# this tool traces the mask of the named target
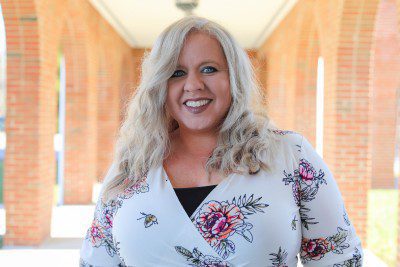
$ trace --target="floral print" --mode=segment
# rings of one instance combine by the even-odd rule
[[[248,265],[253,266],[271,266],[276,267],[295,266],[299,255],[304,266],[311,265],[341,267],[362,267],[362,252],[361,243],[354,231],[347,214],[341,197],[332,175],[305,139],[291,131],[275,130],[276,138],[288,143],[285,147],[293,151],[290,155],[297,159],[298,165],[293,171],[291,159],[279,161],[277,170],[267,174],[262,172],[258,175],[265,175],[266,179],[255,178],[253,182],[243,187],[243,181],[248,178],[247,174],[232,180],[213,195],[219,198],[206,199],[196,210],[190,219],[177,217],[180,213],[175,209],[176,201],[173,197],[173,189],[168,182],[161,167],[154,170],[150,186],[144,178],[128,188],[118,196],[116,200],[104,204],[99,201],[96,207],[95,219],[87,233],[81,253],[80,267],[103,266],[177,266],[220,267]],[[118,214],[118,226],[114,228],[114,218]],[[176,251],[169,257],[164,253],[172,250]],[[160,238],[161,242],[150,242],[155,239]],[[243,190],[251,191],[245,195]]]
[[[287,257],[288,253],[280,247],[279,248],[278,253],[270,253],[269,255],[274,257],[269,259],[272,262],[272,266],[277,267],[288,267],[287,263],[286,262]]]
[[[326,184],[326,180],[324,178],[325,174],[324,174],[323,170],[316,171],[310,162],[305,159],[301,159],[299,165],[298,169],[295,170],[293,174],[284,171],[285,178],[282,178],[286,185],[292,184],[292,191],[297,205],[300,206],[301,201],[310,201],[315,199],[316,195],[321,184]]]
[[[324,178],[325,174],[321,169],[317,172],[310,162],[305,159],[300,159],[299,166],[293,173],[288,173],[285,171],[283,172],[285,177],[282,181],[287,185],[292,184],[292,192],[296,203],[299,207],[299,211],[302,224],[309,231],[309,225],[319,223],[313,220],[316,218],[312,218],[308,216],[309,209],[304,206],[301,202],[307,202],[311,201],[315,198],[319,188],[321,184],[328,184]]]
[[[119,195],[119,198],[126,199],[127,199],[131,198],[134,194],[145,193],[149,191],[149,186],[147,182],[146,181],[147,178],[145,177],[137,182],[131,186],[125,189],[123,193]],[[130,179],[125,179],[124,183],[129,183]]]
[[[326,253],[332,252],[338,254],[343,254],[343,249],[349,248],[349,244],[346,241],[348,235],[348,231],[339,227],[337,229],[338,232],[334,235],[326,238],[318,238],[314,239],[302,238],[301,251],[300,255],[303,263],[314,260],[314,261],[319,260],[324,257]]]
[[[287,130],[283,130],[276,129],[272,130],[269,130],[275,134],[282,135],[290,134],[294,134],[295,132]]]
[[[227,238],[235,234],[240,235],[249,242],[253,242],[253,236],[250,230],[254,227],[251,223],[246,221],[248,215],[254,214],[257,212],[265,212],[262,210],[270,205],[260,202],[261,198],[253,199],[253,194],[247,198],[245,194],[237,199],[235,197],[231,202],[227,201],[220,202],[213,200],[203,204],[193,219],[193,222],[200,233],[205,239],[217,252],[225,260],[231,253],[235,253],[235,244]]]
[[[114,245],[115,240],[113,240],[112,231],[113,223],[113,219],[117,211],[122,205],[123,202],[120,198],[126,199],[133,196],[134,194],[148,192],[148,187],[147,183],[144,178],[134,185],[128,188],[117,198],[112,200],[105,204],[100,199],[97,205],[95,214],[94,219],[91,226],[88,230],[85,239],[87,239],[93,247],[100,248],[98,247],[104,246],[109,256],[113,257],[117,253],[116,249]]]
[[[104,246],[108,254],[112,257],[114,256],[116,252],[113,244],[113,240],[112,236],[111,231],[113,224],[113,215],[118,208],[120,207],[122,202],[119,200],[113,200],[106,204],[100,202],[101,207],[96,210],[96,214],[91,226],[88,230],[86,237],[94,247]]]
[[[181,246],[175,246],[175,250],[180,254],[186,258],[189,263],[189,266],[204,267],[231,267],[232,265],[216,257],[208,255],[205,255],[202,253],[195,247],[192,252],[189,250]]]

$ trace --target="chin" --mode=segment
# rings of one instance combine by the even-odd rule
[[[187,130],[200,133],[212,132],[215,131],[216,127],[216,125],[210,124],[201,124],[195,123],[197,124],[192,124],[188,123],[190,124],[185,124],[183,127]]]

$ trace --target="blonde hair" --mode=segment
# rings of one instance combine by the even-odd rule
[[[163,161],[168,155],[170,147],[169,135],[177,126],[176,121],[167,114],[165,106],[167,89],[167,82],[176,68],[180,52],[189,33],[195,31],[206,33],[218,40],[227,59],[232,99],[231,106],[220,128],[217,145],[206,164],[206,169],[209,173],[213,170],[227,175],[233,172],[254,174],[260,170],[272,170],[274,156],[278,148],[278,139],[272,132],[273,127],[261,104],[262,98],[252,65],[247,54],[224,28],[216,23],[206,19],[194,16],[188,16],[174,23],[165,29],[157,39],[150,53],[146,54],[143,60],[141,81],[126,110],[125,118],[119,130],[116,142],[112,177],[107,177],[103,187],[102,198],[105,203],[146,176],[149,169],[162,165]]]

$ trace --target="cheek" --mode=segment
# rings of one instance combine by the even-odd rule
[[[218,88],[222,89],[220,90],[218,90],[218,97],[220,100],[221,106],[225,108],[226,109],[230,107],[231,103],[231,99],[230,84],[229,82],[223,82]]]
[[[178,119],[176,117],[178,116],[180,112],[180,108],[181,108],[179,103],[180,103],[181,94],[180,94],[179,90],[176,90],[177,88],[173,86],[169,86],[167,89],[167,93],[165,102],[166,112],[168,112],[174,119]]]

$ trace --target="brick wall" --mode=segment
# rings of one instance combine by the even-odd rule
[[[5,245],[37,245],[49,236],[56,168],[53,144],[53,137],[56,131],[57,99],[56,87],[57,73],[57,53],[61,49],[65,55],[67,67],[66,72],[67,81],[65,175],[65,203],[90,203],[92,183],[97,179],[101,180],[110,162],[113,149],[112,145],[120,118],[120,96],[121,84],[132,82],[132,75],[123,74],[122,68],[134,69],[133,51],[87,1],[81,0],[62,1],[58,0],[41,0],[33,1],[11,0],[2,3],[7,35],[7,118],[6,122],[7,142],[7,149],[5,158],[4,201],[7,211],[7,227],[5,239]]]
[[[376,14],[379,0],[357,1],[325,1],[305,0],[299,2],[261,47],[258,52],[260,57],[265,58],[267,65],[266,83],[269,104],[268,109],[272,118],[280,127],[300,131],[313,143],[315,136],[315,98],[316,60],[319,54],[325,60],[324,125],[324,158],[334,175],[342,193],[349,216],[353,222],[365,247],[366,243],[367,193],[370,187],[371,169],[371,156],[369,128],[371,117],[369,113],[371,99],[370,94],[372,87],[371,59],[374,27]]]

